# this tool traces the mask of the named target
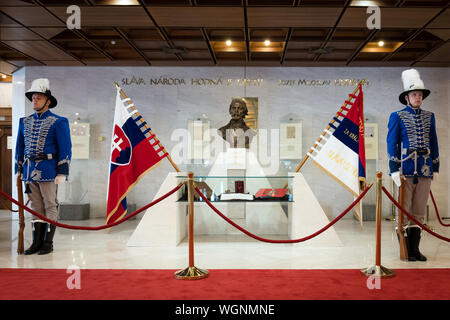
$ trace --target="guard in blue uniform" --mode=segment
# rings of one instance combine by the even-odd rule
[[[436,180],[439,172],[439,151],[436,130],[436,122],[434,113],[421,109],[422,101],[429,96],[430,90],[426,89],[417,70],[410,69],[402,72],[402,78],[404,90],[399,97],[400,102],[407,106],[401,110],[394,112],[390,115],[388,126],[387,147],[389,162],[390,175],[399,188],[404,183],[404,208],[423,224],[432,180]],[[420,227],[405,217],[404,226],[409,261],[426,261],[426,257],[420,253],[419,248],[421,233]]]
[[[59,205],[57,199],[57,187],[67,179],[71,157],[71,145],[70,130],[68,120],[51,112],[50,109],[56,107],[57,101],[51,93],[48,79],[37,79],[32,82],[31,88],[24,94],[32,102],[35,113],[27,117],[21,118],[19,124],[15,156],[15,168],[16,174],[21,176],[26,186],[26,193],[31,203],[32,209],[55,221],[58,219],[58,213]],[[33,244],[24,252],[26,255],[35,253],[42,254],[53,252],[53,239],[56,227],[41,220],[33,219],[32,224]]]

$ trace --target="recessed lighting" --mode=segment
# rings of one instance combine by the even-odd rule
[[[227,46],[231,46],[232,42],[231,40],[226,40],[226,42],[225,42]]]
[[[135,0],[115,0],[114,5],[139,5],[139,1]]]
[[[368,42],[361,51],[361,52],[380,53],[394,52],[404,43],[402,42],[395,42],[391,41],[385,42],[381,41],[378,41]]]
[[[269,41],[271,40],[265,40],[264,43],[266,46],[269,46],[271,42]]]
[[[113,45],[117,44],[116,43],[116,41],[112,40],[111,43]]]
[[[360,6],[364,7],[377,6],[381,6],[383,5],[382,1],[374,0],[369,1],[359,0],[353,0],[350,5],[351,6]]]
[[[4,74],[2,74],[2,78],[5,79],[7,76]]]

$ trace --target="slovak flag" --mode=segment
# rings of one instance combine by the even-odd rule
[[[308,154],[313,160],[316,165],[338,181],[347,189],[356,196],[360,195],[361,188],[360,181],[365,188],[366,178],[366,167],[365,154],[364,131],[363,95],[361,83],[359,84],[359,95],[350,94],[346,103],[335,116],[333,121],[320,137],[320,139]]]
[[[125,216],[127,209],[126,195],[137,183],[143,176],[159,164],[161,160],[168,155],[167,153],[142,117],[137,111],[133,104],[125,106],[124,103],[130,99],[121,99],[120,87],[118,87],[116,97],[114,120],[111,145],[110,169],[107,192],[107,209],[106,224],[113,223]]]

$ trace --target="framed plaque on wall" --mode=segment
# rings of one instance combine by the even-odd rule
[[[374,123],[365,123],[365,133],[364,137],[365,141],[365,151],[366,159],[378,159],[378,124]]]
[[[90,131],[90,127],[89,123],[85,122],[70,122],[70,127],[72,146],[72,159],[89,159],[89,145]]]
[[[302,156],[302,122],[281,122],[280,125],[280,159],[300,159]]]

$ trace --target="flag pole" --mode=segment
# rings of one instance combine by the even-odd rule
[[[22,207],[18,207],[19,217],[19,223],[18,240],[18,244],[17,253],[19,254],[23,254],[24,252],[24,230],[25,226],[24,219],[24,211]],[[22,181],[19,174],[16,181],[18,194],[18,199],[19,203],[23,204],[23,196]]]
[[[167,154],[167,158],[173,167],[177,172],[180,172],[180,170],[178,167],[174,162],[170,156],[170,155],[166,150]],[[124,99],[128,98],[124,92],[116,82],[114,82],[114,84],[116,87],[116,88],[120,89],[120,93],[121,95]],[[158,141],[158,146],[162,148],[164,147]],[[128,105],[130,105],[132,104],[129,100],[127,101]],[[147,129],[149,128],[147,124],[145,124],[145,128]],[[134,111],[136,109],[133,105],[132,107]],[[135,113],[138,115],[139,117],[139,113]]]
[[[397,230],[397,234],[399,242],[400,254],[400,259],[403,260],[408,260],[408,254],[407,250],[406,241],[404,234],[403,226],[404,220],[403,212],[401,210],[397,210],[398,212]],[[404,192],[404,182],[402,181],[400,186],[399,188],[398,197],[398,201],[401,206],[403,206]],[[401,180],[403,180],[403,178],[401,175]]]

